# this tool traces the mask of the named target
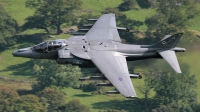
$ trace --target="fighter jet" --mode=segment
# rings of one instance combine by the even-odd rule
[[[79,80],[85,80],[89,79],[94,80],[109,80],[111,84],[100,83],[99,86],[111,85],[115,87],[118,91],[110,91],[107,93],[120,93],[124,96],[128,98],[137,97],[135,90],[133,86],[130,78],[141,78],[140,74],[130,74],[127,65],[127,61],[132,61],[153,58],[161,58],[165,59],[170,66],[178,73],[182,73],[179,66],[175,52],[185,52],[185,48],[176,47],[177,44],[183,33],[180,33],[172,35],[166,35],[163,39],[158,42],[154,44],[148,45],[139,45],[123,44],[118,33],[118,30],[127,30],[126,28],[118,27],[117,28],[116,23],[115,14],[103,14],[100,18],[96,19],[90,19],[95,22],[88,30],[88,32],[81,36],[73,36],[67,39],[50,40],[46,41],[34,46],[17,50],[12,53],[15,57],[22,57],[38,59],[54,59],[59,64],[70,64],[79,65],[82,67],[89,67],[93,66],[98,68],[98,69],[105,77],[94,76],[87,78],[82,78]]]

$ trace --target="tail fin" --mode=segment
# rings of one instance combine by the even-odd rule
[[[171,35],[167,35],[160,41],[158,43],[147,46],[149,48],[165,48],[162,50],[157,50],[157,51],[163,59],[165,59],[170,66],[178,73],[181,73],[181,71],[176,55],[174,50],[170,50],[171,48],[175,48],[178,42],[183,34],[184,33],[177,33],[179,34]]]
[[[166,35],[162,40],[157,43],[153,44],[147,47],[150,48],[174,48],[177,44],[183,34],[184,33],[177,33],[179,34],[171,35]]]

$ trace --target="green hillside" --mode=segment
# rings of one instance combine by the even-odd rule
[[[0,76],[3,76],[15,79],[20,81],[21,80],[34,81],[34,75],[32,71],[34,64],[32,59],[12,57],[12,52],[20,48],[27,47],[34,45],[32,41],[35,41],[30,39],[28,35],[39,33],[46,33],[42,30],[36,29],[30,29],[32,30],[27,30],[17,35],[27,35],[28,41],[20,42],[8,48],[0,53]],[[93,112],[97,112],[102,109],[111,108],[122,109],[126,108],[126,111],[131,112],[132,110],[144,112],[145,110],[135,102],[132,106],[133,101],[129,99],[125,99],[122,95],[112,95],[108,96],[104,95],[92,95],[91,92],[84,92],[79,89],[66,88],[61,91],[66,92],[66,97],[67,97],[66,101],[70,101],[74,99],[78,99],[82,103],[89,107]],[[199,57],[200,55],[200,47],[199,42],[197,37],[196,42],[188,42],[186,46],[183,38],[179,44],[180,47],[184,47],[187,49],[185,53],[178,53],[177,55],[179,62],[189,65],[189,69],[192,74],[194,74],[197,80],[197,84],[200,85],[200,77],[199,73],[200,61]],[[11,16],[11,17],[15,19],[20,26],[24,24],[26,18],[34,14],[34,10],[32,9],[26,8],[24,4],[26,0],[2,0],[0,2],[6,10]],[[84,14],[91,11],[95,15],[100,15],[102,10],[108,7],[117,8],[122,2],[122,0],[82,0],[83,2],[81,10],[76,10],[75,13],[80,14]],[[152,63],[144,64],[144,61],[138,61],[129,63],[130,65],[134,65],[134,68],[136,72],[144,73],[146,69],[147,70],[154,68],[171,71],[172,70],[168,64],[163,60],[151,60]],[[127,11],[123,12],[128,17],[135,20],[139,20],[144,22],[145,18],[151,16],[155,13],[155,9],[144,9],[140,9]],[[195,24],[188,29],[194,31],[200,35],[200,16],[199,16],[191,20]],[[137,87],[144,83],[144,78],[140,80],[136,79],[132,80],[133,84],[136,89],[138,97],[143,99],[143,96],[139,92]],[[71,36],[64,34],[56,35],[52,34],[56,40],[56,38],[67,38]],[[16,85],[1,81],[0,85],[6,84],[12,88],[17,89]],[[139,28],[140,31],[145,31],[148,26],[144,25]],[[25,88],[30,89],[32,85],[27,84]],[[200,88],[197,88],[196,91],[200,93]],[[200,101],[200,95],[198,93],[198,101]],[[70,27],[66,27],[67,30]],[[155,94],[152,91],[151,94]]]

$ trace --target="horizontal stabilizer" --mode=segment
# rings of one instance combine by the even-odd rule
[[[167,62],[177,73],[181,73],[180,67],[176,56],[175,52],[170,50],[158,50],[158,52]]]

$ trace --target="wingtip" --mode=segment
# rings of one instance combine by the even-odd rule
[[[182,73],[180,68],[179,64],[176,66],[172,66],[172,67],[176,72],[177,73]]]
[[[180,71],[175,71],[180,74],[181,73],[183,72]]]

